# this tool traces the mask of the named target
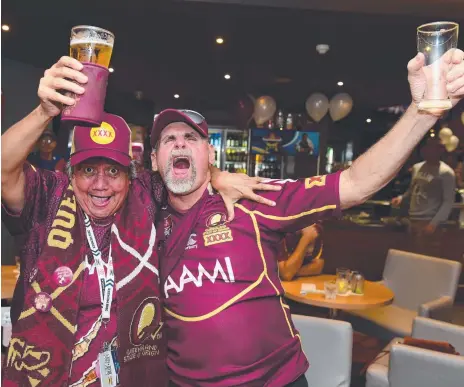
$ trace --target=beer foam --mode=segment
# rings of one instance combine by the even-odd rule
[[[111,47],[113,47],[113,43],[103,40],[97,37],[85,37],[83,38],[75,38],[71,39],[70,43],[71,47],[72,45],[83,44],[99,44]]]
[[[418,106],[419,110],[447,110],[452,108],[452,104],[450,100],[448,99],[444,99],[446,100],[422,100],[419,104]]]

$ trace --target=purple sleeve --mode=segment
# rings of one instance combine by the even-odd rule
[[[339,190],[340,171],[336,173],[296,180],[272,180],[268,182],[271,184],[278,184],[282,186],[282,190],[277,192],[260,192],[260,195],[275,201],[277,206],[271,207],[257,203],[253,204],[248,201],[241,203],[255,214],[256,219],[261,228],[279,232],[294,232],[310,225],[320,220],[335,217],[341,217]]]
[[[13,212],[2,202],[2,219],[10,234],[14,236],[26,233],[38,224],[43,223],[50,214],[51,208],[52,198],[60,194],[59,191],[66,187],[68,183],[67,177],[63,174],[39,169],[26,162],[24,166],[25,179],[26,183],[25,188],[25,203],[24,207],[20,213]]]

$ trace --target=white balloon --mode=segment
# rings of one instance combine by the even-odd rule
[[[329,109],[329,101],[327,97],[323,94],[319,93],[314,93],[308,97],[305,104],[306,110],[308,114],[314,121],[319,122],[324,118],[327,113]]]
[[[272,97],[268,96],[261,96],[255,101],[254,114],[254,119],[257,125],[261,125],[272,118],[274,116],[276,109],[276,102]]]
[[[330,106],[329,111],[330,111],[330,115],[333,121],[337,121],[342,119],[346,117],[351,111],[353,106],[353,101],[350,95],[346,93],[339,93],[332,98],[330,102]]]
[[[442,128],[439,132],[439,137],[442,143],[445,144],[446,144],[453,134],[452,130],[448,128]]]
[[[459,143],[459,139],[457,136],[453,135],[449,138],[449,139],[445,145],[446,148],[448,152],[450,152],[454,151],[457,147]]]

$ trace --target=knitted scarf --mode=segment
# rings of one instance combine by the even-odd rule
[[[35,264],[36,272],[25,289],[24,304],[18,320],[14,325],[9,350],[2,368],[4,386],[67,386],[72,357],[83,277],[85,255],[88,251],[82,212],[77,202],[70,184],[62,193],[60,204]],[[118,211],[111,229],[110,253],[113,259],[115,275],[115,289],[117,296],[117,314],[111,318],[117,318],[119,347],[118,358],[121,367],[119,375],[121,386],[158,386],[163,387],[167,385],[165,335],[162,329],[161,309],[159,288],[158,257],[155,244],[156,232],[154,225],[156,209],[152,196],[149,176],[144,185],[137,179],[133,181],[126,201],[122,209]],[[72,283],[60,288],[52,278],[56,268],[68,266],[73,272]],[[37,310],[42,292],[52,297],[52,305],[48,312]]]

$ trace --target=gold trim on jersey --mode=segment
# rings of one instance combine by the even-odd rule
[[[256,242],[263,265],[263,270],[256,281],[241,292],[217,308],[207,314],[191,317],[180,315],[172,311],[165,307],[166,313],[179,320],[187,322],[196,322],[205,320],[215,316],[233,304],[260,284],[265,277],[275,290],[277,295],[279,296],[280,303],[292,338],[298,337],[301,343],[301,339],[300,335],[295,333],[289,320],[288,313],[284,310],[290,307],[286,305],[277,287],[270,278],[267,271],[267,266],[261,242],[261,236],[257,220],[256,215],[269,219],[276,220],[290,220],[297,219],[304,216],[328,210],[336,209],[337,205],[327,205],[322,207],[309,210],[296,215],[282,216],[267,215],[259,211],[253,211],[246,208],[240,204],[235,204],[235,206],[250,216],[256,236]],[[325,185],[325,179],[322,179],[324,183]]]
[[[259,211],[253,211],[254,214],[259,215],[265,218],[273,220],[292,220],[316,213],[321,212],[328,210],[333,210],[337,208],[337,205],[328,205],[321,207],[312,209],[295,215],[285,216],[281,216],[271,215],[265,214]],[[242,208],[243,206],[239,204],[236,204],[237,207]]]

